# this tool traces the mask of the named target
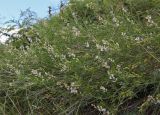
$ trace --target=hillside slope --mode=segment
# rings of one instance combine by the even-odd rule
[[[6,115],[13,115],[17,114],[22,115],[97,115],[135,115],[139,114],[150,115],[160,115],[160,39],[160,0],[70,0],[70,2],[62,9],[60,13],[55,15],[49,19],[41,20],[28,31],[24,30],[21,34],[28,35],[32,42],[28,43],[25,37],[21,35],[21,39],[16,39],[6,45],[0,45],[0,114]]]

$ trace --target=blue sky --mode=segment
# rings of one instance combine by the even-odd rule
[[[47,16],[48,15],[47,10],[48,12],[48,6],[57,7],[58,7],[60,0],[0,0],[0,25],[4,22],[13,18],[15,18],[19,16],[21,10],[23,11],[28,8],[32,9],[31,10],[36,12],[38,16],[42,18]]]

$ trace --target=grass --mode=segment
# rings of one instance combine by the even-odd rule
[[[160,86],[160,62],[159,53],[160,55],[159,39],[160,35],[159,30],[159,15],[160,11],[159,6],[159,2],[154,0],[113,0],[106,0],[102,1],[92,0],[79,1],[71,0],[70,1],[63,10],[63,11],[46,20],[42,20],[33,25],[28,31],[24,30],[21,34],[32,39],[30,44],[23,35],[20,40],[18,39],[5,45],[0,45],[0,97],[0,114],[5,115],[13,115],[17,114],[22,115],[34,115],[38,114],[47,115],[96,115],[100,114],[127,115],[135,115],[140,114],[157,115],[159,114]]]

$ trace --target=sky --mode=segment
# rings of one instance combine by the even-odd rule
[[[48,6],[51,6],[55,8],[59,6],[60,2],[60,0],[0,0],[0,25],[6,21],[7,21],[14,18],[18,17],[20,13],[20,11],[25,11],[25,9],[29,8],[33,11],[35,11],[40,18],[47,17],[48,13]]]

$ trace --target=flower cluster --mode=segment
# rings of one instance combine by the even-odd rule
[[[128,11],[128,9],[127,8],[123,6],[122,9],[123,12],[127,13]]]
[[[86,48],[89,48],[90,46],[89,42],[86,42],[85,44]]]
[[[104,86],[100,86],[100,90],[104,91],[102,92],[107,92],[107,90]]]
[[[70,92],[74,94],[77,94],[78,92],[78,88],[79,86],[74,83],[76,82],[72,82],[70,86]]]
[[[79,36],[80,36],[80,32],[79,29],[74,26],[73,25],[72,30],[76,37]]]
[[[152,15],[148,15],[144,18],[147,20],[147,26],[154,26],[155,25],[156,26],[157,25],[153,20],[151,16]]]
[[[127,35],[125,34],[127,33],[123,32],[120,34],[125,37]]]
[[[108,63],[109,62],[104,62],[103,64],[102,62],[102,67],[107,68],[105,69],[110,69],[110,67]]]
[[[72,52],[68,52],[68,56],[74,58],[77,56]]]
[[[114,74],[111,74],[108,70],[109,79],[113,81],[111,82],[116,82],[117,80],[117,79]]]
[[[73,82],[70,83],[70,85],[63,81],[59,81],[59,83],[58,81],[56,85],[62,88],[64,88],[72,94],[77,94],[78,92],[79,87],[80,87],[77,83]]]
[[[158,98],[154,98],[154,97],[149,95],[147,99],[147,101],[155,104],[160,104],[160,100]]]
[[[101,52],[106,51],[110,50],[107,48],[109,47],[107,47],[104,45],[102,45],[96,44],[97,49],[101,51]]]
[[[61,70],[61,72],[63,72],[67,70],[69,68],[64,64],[63,63]]]
[[[95,106],[97,105],[92,104],[90,105],[99,111],[103,113],[103,115],[109,115],[110,114],[108,110],[105,108],[99,105]]]
[[[135,39],[135,41],[140,42],[141,40],[142,42],[144,38],[141,36],[137,36]]]

